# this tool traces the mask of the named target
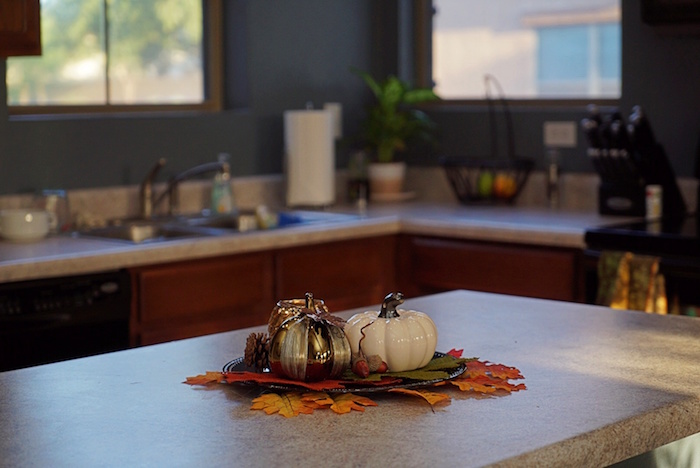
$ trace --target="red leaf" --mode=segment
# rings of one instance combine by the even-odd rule
[[[231,383],[240,382],[267,383],[277,384],[291,386],[297,386],[316,391],[321,391],[325,389],[331,389],[344,388],[340,380],[324,380],[316,382],[307,382],[283,378],[268,372],[263,373],[249,372],[225,372],[223,375],[226,382]]]
[[[456,358],[460,358],[462,357],[463,349],[456,350],[454,348],[449,351],[445,354],[452,356]]]

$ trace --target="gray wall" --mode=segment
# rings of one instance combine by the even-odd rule
[[[396,50],[396,44],[377,44],[376,37],[387,37],[386,27],[376,31],[377,12],[374,0],[226,0],[227,109],[223,113],[165,117],[118,117],[27,120],[8,117],[4,87],[0,87],[0,194],[51,187],[74,188],[128,184],[135,184],[157,158],[166,157],[169,162],[163,177],[199,163],[213,160],[221,150],[232,154],[235,175],[278,173],[282,171],[282,111],[302,107],[308,100],[318,105],[331,100],[343,103],[346,136],[356,131],[368,90],[349,70],[350,66],[381,71],[396,61],[386,55],[386,50]],[[656,29],[641,23],[638,0],[623,0],[623,96],[619,106],[625,116],[638,103],[646,109],[660,141],[664,144],[678,175],[691,176],[694,164],[694,155],[700,132],[700,36],[662,36]],[[440,110],[432,113],[440,125],[440,150],[433,154],[415,154],[407,159],[414,164],[437,164],[439,154],[460,155],[484,155],[489,153],[487,118],[483,107]],[[542,160],[542,123],[547,120],[579,120],[585,115],[582,108],[545,110],[530,108],[513,110],[517,153]],[[578,148],[564,151],[563,169],[569,171],[591,171],[582,142]],[[339,154],[338,166],[344,166],[344,153]],[[0,75],[4,76],[5,62],[0,60]]]
[[[645,108],[658,140],[664,147],[678,176],[691,176],[694,170],[696,148],[700,139],[700,32],[700,25],[694,28],[694,34],[679,34],[679,28],[667,30],[650,26],[641,21],[639,0],[622,0],[623,12],[622,26],[623,50],[622,78],[623,88],[619,109],[626,118],[635,104]],[[490,154],[488,119],[484,107],[443,111],[433,114],[440,125],[442,137],[442,151],[449,155],[481,156]],[[573,120],[577,122],[586,115],[584,105],[577,108],[538,109],[530,108],[513,108],[516,154],[537,158],[541,166],[544,157],[542,138],[542,124],[548,120]],[[584,136],[579,132],[579,148],[562,150],[562,170],[574,172],[590,172],[594,170],[586,158]],[[500,120],[499,136],[504,137],[504,126]],[[500,155],[505,155],[505,145],[498,147]]]
[[[137,183],[159,157],[169,159],[160,180],[196,164],[215,160],[217,153],[224,151],[232,154],[232,168],[235,175],[278,173],[282,171],[282,114],[283,110],[303,108],[308,100],[319,106],[328,101],[342,102],[346,115],[347,134],[356,130],[366,91],[360,79],[349,71],[351,66],[368,69],[371,61],[371,0],[316,0],[290,1],[266,0],[226,0],[225,54],[230,57],[238,47],[247,53],[227,61],[227,108],[223,113],[158,117],[132,117],[58,118],[31,120],[7,117],[5,86],[0,86],[0,193],[12,193],[49,187],[76,188]],[[4,77],[5,62],[0,59],[0,76]],[[232,83],[234,79],[243,80],[243,85]]]

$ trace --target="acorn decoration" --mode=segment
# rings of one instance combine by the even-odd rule
[[[314,381],[340,377],[351,364],[351,349],[338,317],[332,316],[321,302],[314,299],[312,293],[307,293],[302,307],[299,300],[281,301],[277,304],[286,303],[286,309],[282,311],[276,309],[271,317],[270,328],[280,315],[286,315],[285,319],[276,327],[270,337],[269,356],[270,368],[272,372],[295,380],[306,381]]]
[[[245,365],[260,371],[269,367],[269,345],[270,341],[268,335],[264,333],[251,333],[247,338],[244,356]]]

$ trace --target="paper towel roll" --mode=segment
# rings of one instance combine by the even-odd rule
[[[285,169],[287,186],[286,191],[287,205],[291,207],[317,207],[333,205],[335,199],[335,173],[334,122],[332,112],[325,110],[294,110],[284,112]]]
[[[342,139],[342,104],[334,102],[329,102],[324,104],[324,110],[331,112],[333,121],[334,131],[334,139]]]

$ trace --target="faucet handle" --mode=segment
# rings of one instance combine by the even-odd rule
[[[167,160],[164,158],[160,158],[152,167],[148,173],[144,180],[152,182],[162,167],[166,164]]]
[[[140,205],[141,217],[144,219],[148,219],[152,216],[153,208],[153,194],[152,187],[153,181],[160,170],[166,163],[166,158],[160,158],[152,167],[143,180],[140,187]]]

